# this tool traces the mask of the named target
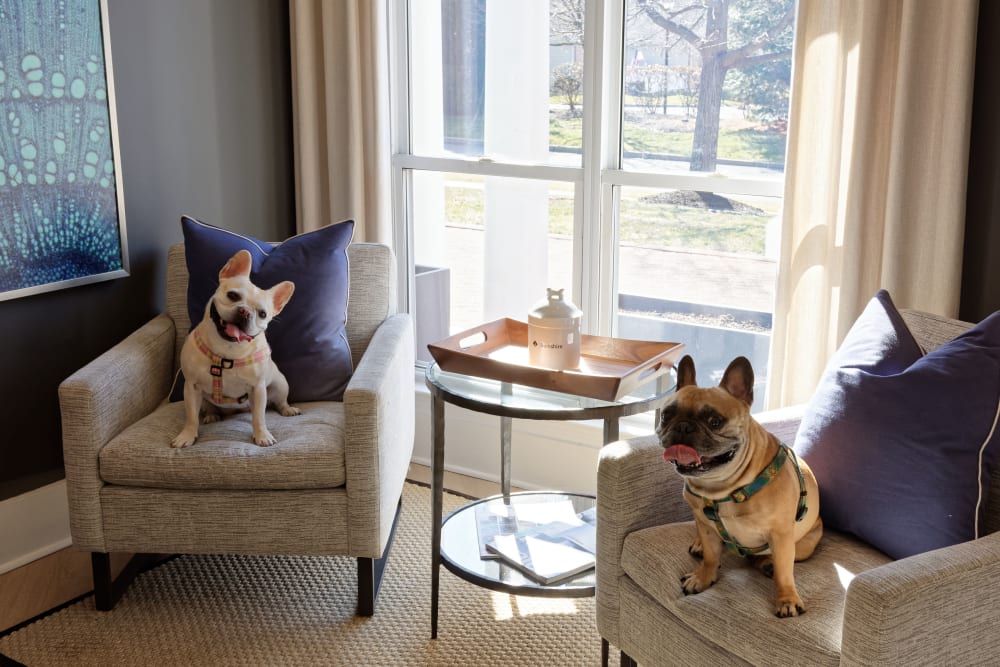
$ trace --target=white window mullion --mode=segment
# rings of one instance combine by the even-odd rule
[[[591,0],[586,4],[584,106],[582,218],[577,232],[582,241],[577,263],[585,329],[589,332],[600,335],[610,335],[614,296],[614,229],[604,197],[602,174],[606,169],[620,167],[620,125],[619,116],[621,68],[623,0]]]
[[[411,147],[409,119],[409,45],[408,4],[407,0],[388,0],[387,29],[389,40],[390,84],[390,112],[392,121],[390,127],[390,144],[393,155],[410,152]],[[398,297],[400,311],[412,312],[414,285],[413,226],[409,223],[411,216],[409,191],[411,191],[408,174],[393,158],[390,168],[392,188],[391,204],[392,208],[393,232],[398,272],[402,288]]]
[[[620,187],[604,182],[601,189],[601,228],[602,232],[601,275],[608,277],[602,280],[602,335],[617,336],[617,298],[619,287],[617,266],[618,250],[618,225],[620,198]]]
[[[400,168],[459,173],[486,176],[495,176],[513,178],[527,178],[540,180],[574,182],[580,180],[582,171],[579,167],[569,167],[539,164],[522,164],[506,161],[497,161],[487,158],[474,159],[422,156],[403,153],[392,156],[393,165]]]

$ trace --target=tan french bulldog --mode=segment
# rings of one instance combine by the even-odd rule
[[[754,378],[751,364],[744,356],[731,361],[718,388],[699,388],[695,381],[695,364],[687,355],[678,363],[678,389],[664,408],[656,431],[666,459],[686,481],[684,495],[693,511],[698,535],[688,551],[701,562],[696,569],[680,578],[685,595],[704,591],[717,580],[723,547],[752,559],[763,572],[775,580],[775,615],[788,618],[805,612],[805,607],[797,591],[793,574],[794,562],[810,557],[822,535],[817,481],[807,465],[750,416]]]
[[[249,279],[252,265],[251,254],[241,249],[228,261],[219,273],[219,286],[206,307],[204,318],[190,333],[182,348],[180,365],[184,375],[185,425],[170,446],[180,448],[192,445],[198,437],[199,422],[210,423],[220,420],[222,414],[250,409],[252,414],[253,441],[259,446],[272,446],[277,441],[267,428],[265,420],[266,405],[271,402],[283,416],[299,415],[300,410],[287,404],[288,382],[271,358],[264,332],[271,321],[287,304],[294,290],[293,282],[285,281],[267,290],[258,289]],[[206,410],[202,421],[201,413],[203,404]]]

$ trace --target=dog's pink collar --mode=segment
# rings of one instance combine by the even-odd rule
[[[211,362],[210,372],[213,378],[211,402],[217,405],[236,405],[244,403],[249,399],[249,395],[245,394],[239,397],[229,397],[224,395],[223,390],[222,371],[230,368],[247,366],[264,361],[270,357],[270,349],[266,344],[252,355],[239,359],[228,359],[216,354],[209,348],[196,327],[193,332],[193,336],[196,346]]]

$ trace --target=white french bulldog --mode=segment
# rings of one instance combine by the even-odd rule
[[[284,281],[268,290],[261,290],[249,281],[253,258],[246,250],[240,250],[228,261],[219,273],[219,287],[207,305],[203,319],[190,333],[182,349],[180,365],[184,375],[185,425],[170,446],[180,448],[192,445],[197,439],[203,404],[205,408],[204,423],[218,422],[224,412],[252,410],[253,441],[259,446],[271,446],[277,441],[265,424],[265,411],[268,403],[272,403],[283,416],[300,415],[300,410],[287,404],[288,382],[271,358],[264,332],[270,322],[287,304],[294,290],[293,282]]]

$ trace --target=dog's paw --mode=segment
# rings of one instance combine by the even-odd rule
[[[222,420],[222,415],[218,413],[206,413],[202,418],[202,424],[206,425],[215,423]]]
[[[302,414],[300,409],[286,404],[286,405],[279,408],[279,413],[284,416],[296,416]]]
[[[780,618],[784,618],[795,617],[805,613],[806,609],[801,599],[796,596],[776,600],[775,611],[775,615]]]
[[[716,577],[704,577],[700,575],[698,569],[681,577],[680,582],[685,595],[697,594],[705,590],[715,583]]]
[[[703,557],[703,549],[702,544],[700,538],[696,538],[694,542],[689,546],[688,551],[691,556],[700,561]]]
[[[171,446],[173,448],[184,448],[193,444],[197,438],[197,432],[194,433],[184,430],[172,441]]]
[[[262,447],[267,447],[276,444],[277,440],[267,429],[265,429],[259,432],[255,432],[254,439],[255,444]]]

